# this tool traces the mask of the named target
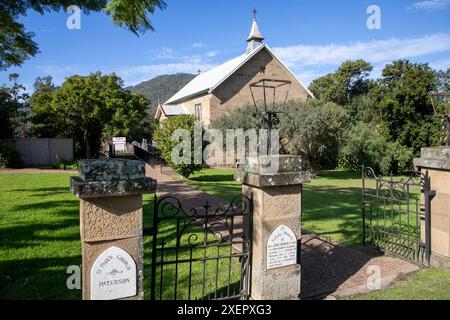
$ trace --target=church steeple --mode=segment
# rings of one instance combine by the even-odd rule
[[[248,44],[247,49],[247,53],[251,52],[259,46],[263,42],[264,38],[261,34],[256,19],[256,14],[257,12],[255,8],[253,11],[253,21],[251,31],[249,36],[247,40]]]

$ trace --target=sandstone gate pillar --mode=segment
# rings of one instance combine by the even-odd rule
[[[243,184],[243,194],[247,196],[253,195],[253,231],[252,266],[251,297],[256,300],[283,300],[298,299],[300,294],[300,282],[301,278],[299,257],[300,253],[301,227],[301,208],[302,184],[311,182],[311,174],[302,170],[302,159],[298,156],[276,156],[280,166],[277,174],[267,174],[265,169],[273,158],[267,157],[247,158],[244,167],[239,169],[236,173],[236,180]]]
[[[144,298],[143,279],[143,229],[142,194],[154,193],[156,189],[156,181],[146,177],[144,163],[132,160],[108,160],[82,160],[79,167],[80,177],[71,177],[71,191],[80,198],[80,230],[82,245],[82,295],[84,300],[108,300],[121,299],[140,300]]]
[[[442,267],[450,269],[450,147],[435,147],[433,148],[426,148],[422,149],[421,158],[414,159],[414,165],[423,171],[428,171],[431,190],[436,191],[436,195],[431,201],[430,211],[431,221],[431,265],[435,267]],[[422,221],[422,230],[424,230],[424,224]],[[423,232],[421,237],[425,238]]]

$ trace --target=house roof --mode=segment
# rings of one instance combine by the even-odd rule
[[[196,77],[167,101],[165,104],[174,104],[183,100],[197,96],[202,94],[211,93],[249,60],[264,48],[291,74],[308,93],[311,97],[315,97],[308,89],[308,88],[301,83],[289,69],[288,67],[281,62],[267,44],[262,43],[262,44],[252,51],[252,52],[244,54],[228,61],[206,72],[202,73]]]
[[[188,115],[189,113],[187,108],[183,105],[164,105],[160,104],[158,107],[155,118],[159,118],[163,114],[167,117],[173,116],[184,115]]]

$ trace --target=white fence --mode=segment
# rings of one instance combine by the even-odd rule
[[[52,165],[57,163],[58,159],[73,160],[74,156],[74,148],[73,139],[67,138],[20,138],[11,140],[12,141],[17,151],[21,154],[24,164],[33,166]]]

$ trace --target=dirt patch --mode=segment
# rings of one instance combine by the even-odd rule
[[[384,288],[390,286],[392,282],[409,274],[419,270],[418,266],[402,259],[380,254],[368,249],[357,248],[334,244],[313,235],[304,235],[302,238],[302,255],[301,259],[302,277],[302,298],[306,299],[321,298],[331,294],[336,297],[344,297],[369,292],[378,285],[375,281],[378,274],[380,275],[380,288]]]

